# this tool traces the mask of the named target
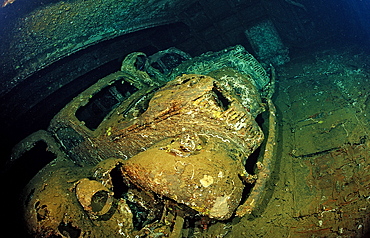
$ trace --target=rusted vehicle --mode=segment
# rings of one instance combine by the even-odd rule
[[[107,237],[113,234],[129,237],[195,237],[195,233],[218,221],[226,221],[252,212],[262,197],[270,174],[273,161],[275,141],[275,109],[271,99],[274,88],[274,72],[272,66],[270,78],[262,66],[241,45],[218,52],[210,52],[194,58],[179,50],[172,48],[148,57],[143,53],[135,52],[126,57],[120,70],[103,78],[73,99],[53,118],[47,131],[38,131],[21,141],[13,150],[12,161],[15,161],[41,140],[48,145],[47,150],[55,154],[55,159],[39,171],[25,188],[23,201],[25,221],[30,234],[40,237]],[[264,112],[265,132],[256,120]]]

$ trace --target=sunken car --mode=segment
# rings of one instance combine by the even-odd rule
[[[20,142],[13,150],[11,161],[15,162],[40,141],[47,144],[47,150],[55,155],[55,159],[41,169],[25,188],[23,201],[24,219],[29,233],[37,237],[107,237],[114,234],[130,237],[194,237],[211,225],[249,214],[254,210],[263,196],[273,163],[276,125],[275,108],[271,100],[274,89],[275,72],[271,65],[269,75],[259,62],[240,45],[217,52],[209,52],[193,58],[174,47],[149,56],[139,52],[131,53],[124,59],[120,70],[101,79],[69,102],[51,121],[48,129],[35,132]]]

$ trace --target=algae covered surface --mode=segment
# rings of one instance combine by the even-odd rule
[[[65,1],[58,1],[36,4],[29,9],[23,16],[11,23],[11,27],[4,34],[3,46],[0,50],[2,56],[0,63],[10,78],[5,81],[1,93],[6,92],[7,87],[11,87],[17,84],[37,71],[63,58],[97,43],[133,32],[161,25],[172,23],[176,21],[175,12],[189,2],[173,1],[149,1],[121,0],[116,1],[102,0],[94,1],[90,0],[82,1],[69,0]]]

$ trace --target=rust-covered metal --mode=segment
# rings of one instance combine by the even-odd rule
[[[276,111],[271,99],[275,77],[268,82],[265,71],[254,58],[239,46],[222,52],[210,53],[193,59],[177,50],[162,51],[148,63],[140,62],[148,57],[139,51],[128,55],[123,62],[121,70],[103,78],[75,98],[53,118],[47,131],[39,132],[42,138],[53,138],[57,158],[36,175],[26,187],[24,206],[28,229],[32,235],[47,237],[74,233],[83,236],[100,237],[113,232],[123,235],[129,234],[152,237],[162,236],[181,237],[181,227],[188,228],[189,220],[193,220],[194,226],[205,228],[211,221],[224,220],[251,213],[263,196],[272,170],[276,138]],[[265,141],[264,133],[255,118],[267,109],[269,114],[267,136],[263,154],[256,164],[247,163],[250,157]],[[175,62],[166,62],[162,57],[167,54],[179,55]],[[159,69],[152,69],[157,60],[164,64]],[[37,139],[31,137],[21,144],[26,145]],[[168,68],[164,63],[177,64],[176,68]],[[17,152],[13,155],[15,161],[21,153]],[[251,189],[247,197],[246,182]],[[178,73],[187,68],[191,73]],[[256,173],[247,171],[253,171],[253,166],[257,167]],[[85,222],[80,220],[84,217],[90,218]],[[138,63],[144,67],[138,70]],[[204,74],[196,73],[204,70]]]

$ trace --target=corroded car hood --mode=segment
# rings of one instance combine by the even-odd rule
[[[195,0],[182,1],[178,0],[149,0],[145,1],[133,0],[120,0],[116,1],[106,0],[71,0],[67,1],[60,1],[43,5],[22,16],[14,17],[15,14],[24,2],[15,2],[0,9],[0,16],[5,16],[5,20],[12,21],[7,28],[3,27],[4,33],[0,34],[1,45],[0,50],[0,67],[2,72],[0,76],[1,80],[0,95],[4,93],[35,72],[66,56],[99,42],[132,32],[178,21],[176,15],[186,6],[190,4]],[[9,19],[13,14],[13,21]]]

